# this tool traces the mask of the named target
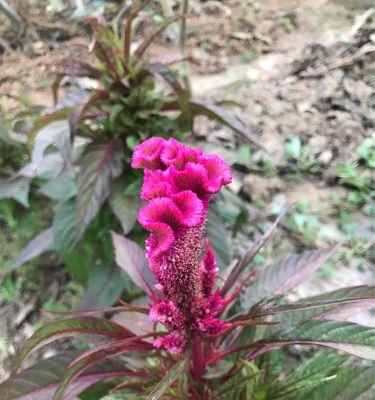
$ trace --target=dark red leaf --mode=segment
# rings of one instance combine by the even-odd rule
[[[140,350],[145,349],[143,345],[136,344],[131,346],[120,346],[103,350],[99,352],[89,355],[86,358],[82,359],[77,363],[69,367],[69,368],[65,375],[62,379],[53,397],[53,400],[64,400],[64,395],[71,385],[91,367],[96,365],[97,363],[108,362],[108,359],[134,350]],[[123,370],[122,376],[146,376],[148,374],[140,371]]]
[[[21,350],[14,367],[13,368],[13,373],[15,373],[24,359],[32,352],[49,343],[62,337],[72,336],[77,333],[84,334],[90,334],[108,336],[106,337],[121,339],[135,336],[132,332],[120,325],[107,320],[93,317],[71,317],[73,318],[62,319],[51,322],[43,326],[34,333]]]
[[[77,353],[69,352],[63,355],[59,355],[43,360],[36,364],[22,371],[10,379],[0,384],[0,400],[51,400],[54,393],[72,360],[76,357]],[[74,383],[70,385],[61,400],[73,400],[83,391],[97,382],[110,378],[126,376],[129,372],[122,363],[118,363],[106,360],[105,362],[99,363],[85,371]]]

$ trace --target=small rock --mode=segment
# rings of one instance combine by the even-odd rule
[[[328,142],[328,138],[326,136],[322,136],[318,135],[317,136],[313,136],[313,137],[309,139],[308,144],[310,146],[314,149],[312,150],[316,149],[321,150],[326,147]]]
[[[322,162],[324,164],[329,164],[333,157],[333,152],[331,150],[327,150],[320,154],[320,157],[319,155],[318,160]]]

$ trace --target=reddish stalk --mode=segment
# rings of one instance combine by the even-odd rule
[[[201,381],[205,372],[205,368],[206,364],[205,358],[202,346],[202,341],[200,337],[195,337],[193,341],[192,356],[192,365],[191,372],[193,379],[197,381]]]
[[[258,270],[256,269],[254,269],[243,279],[231,295],[226,299],[225,300],[225,304],[223,310],[227,307],[227,305],[231,303],[234,299],[236,299],[246,282],[258,272]]]

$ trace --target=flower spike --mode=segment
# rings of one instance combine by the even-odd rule
[[[140,210],[138,218],[140,224],[151,233],[146,242],[146,254],[151,268],[164,298],[153,304],[150,309],[149,317],[152,323],[161,323],[168,329],[169,334],[154,341],[154,347],[163,348],[174,354],[182,354],[187,346],[195,337],[208,338],[216,336],[232,325],[223,322],[217,317],[226,304],[219,291],[215,289],[217,270],[214,252],[204,234],[210,199],[225,185],[231,182],[232,176],[229,168],[225,162],[216,155],[204,155],[201,149],[193,149],[173,139],[151,138],[142,143],[134,150],[132,167],[145,169],[145,175],[140,197],[148,203]]]

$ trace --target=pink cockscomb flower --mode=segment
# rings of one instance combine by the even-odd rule
[[[136,147],[133,155],[132,168],[144,168],[145,175],[140,197],[148,203],[139,212],[139,223],[151,233],[146,242],[146,254],[152,271],[157,281],[157,287],[162,293],[164,298],[151,306],[149,317],[152,322],[162,323],[168,330],[169,334],[154,341],[154,346],[158,348],[162,347],[175,354],[182,354],[188,342],[195,337],[209,338],[217,335],[231,325],[221,321],[217,316],[224,306],[224,301],[215,287],[217,270],[214,252],[205,236],[205,228],[210,198],[232,180],[232,174],[227,164],[217,155],[205,155],[201,149],[193,149],[173,139],[166,140],[157,137],[146,140]]]

